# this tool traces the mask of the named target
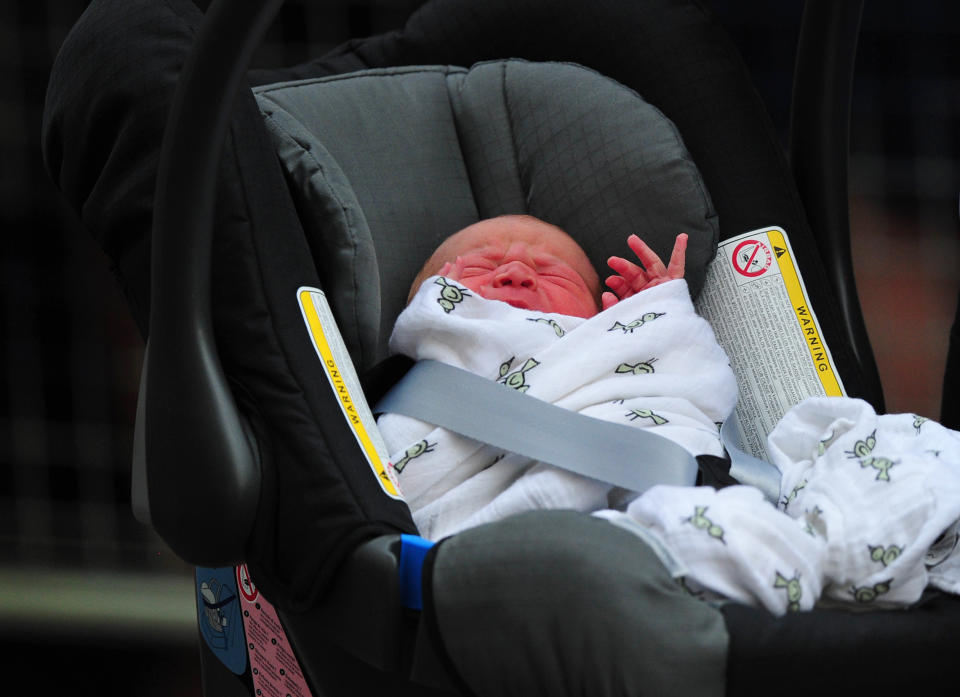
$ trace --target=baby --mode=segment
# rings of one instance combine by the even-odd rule
[[[506,215],[481,221],[461,230],[443,242],[430,257],[414,280],[408,298],[409,302],[427,277],[439,275],[461,283],[484,298],[506,302],[515,307],[587,318],[644,289],[683,277],[687,234],[678,235],[668,266],[636,235],[630,235],[627,242],[642,263],[642,267],[621,257],[609,257],[608,264],[616,273],[605,280],[611,291],[600,293],[598,275],[580,246],[560,228],[528,215]]]
[[[395,323],[390,349],[417,360],[434,359],[488,377],[531,396],[586,415],[635,427],[653,428],[694,454],[724,455],[715,425],[730,413],[736,401],[736,385],[726,357],[705,320],[696,315],[684,278],[687,235],[679,234],[667,266],[636,234],[627,239],[639,262],[613,255],[607,262],[613,271],[602,293],[600,280],[582,248],[562,229],[531,216],[511,215],[480,221],[447,238],[428,259],[414,281],[407,307]],[[571,508],[587,512],[622,507],[633,494],[477,442],[398,414],[386,414],[378,421],[403,491],[422,536],[435,539],[471,526],[534,508]],[[470,410],[469,395],[464,396],[463,410]],[[638,453],[637,466],[644,466],[643,453]]]

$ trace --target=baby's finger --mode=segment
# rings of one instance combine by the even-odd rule
[[[605,281],[605,285],[612,291],[618,295],[621,295],[623,290],[628,286],[625,281],[620,275],[610,275]]]
[[[647,274],[644,269],[632,262],[621,257],[614,257],[608,258],[608,265],[613,270],[619,274],[622,278],[633,290],[637,290],[647,283],[648,279]]]
[[[671,278],[676,279],[683,278],[685,271],[685,253],[687,245],[688,237],[687,233],[682,233],[677,236],[667,270],[667,275]]]
[[[652,277],[657,277],[665,275],[667,270],[659,256],[640,238],[636,234],[631,234],[627,241],[628,245],[642,263],[648,274]]]
[[[619,302],[619,298],[612,292],[607,291],[602,293],[601,298],[601,302],[602,310],[606,310],[614,305]]]
[[[459,281],[461,279],[464,266],[462,258],[458,256],[453,263],[447,262],[446,266],[448,267],[446,273],[444,275],[451,280]]]

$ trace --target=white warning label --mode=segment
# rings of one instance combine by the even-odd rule
[[[739,385],[740,397],[736,412],[743,449],[758,458],[768,459],[765,445],[767,435],[790,407],[811,396],[844,396],[844,389],[810,303],[785,232],[781,228],[771,227],[742,234],[721,243],[716,257],[708,269],[705,286],[696,303],[698,312],[710,322],[720,343],[728,354]]]

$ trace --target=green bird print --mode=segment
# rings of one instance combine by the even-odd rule
[[[464,298],[473,296],[467,290],[449,282],[446,278],[440,277],[433,282],[442,287],[437,302],[447,314],[454,310],[458,304],[462,302]]]
[[[793,488],[790,494],[781,501],[781,506],[785,509],[795,500],[801,490],[807,486],[807,480],[803,480]]]
[[[434,450],[436,443],[429,443],[424,439],[407,448],[403,457],[394,464],[394,468],[398,473],[403,471],[407,464],[412,460]]]
[[[528,318],[528,321],[545,324],[551,327],[558,338],[565,336],[565,331],[555,320],[547,318]]]
[[[670,422],[664,417],[657,414],[650,409],[642,408],[637,409],[633,409],[625,415],[630,421],[634,421],[638,419],[650,419],[654,425],[663,425]]]
[[[896,545],[891,545],[887,547],[880,545],[875,546],[868,545],[871,560],[875,562],[880,563],[885,567],[893,563],[901,555],[903,548]]]
[[[707,506],[695,506],[693,515],[682,521],[689,523],[699,530],[705,531],[708,536],[719,541],[726,545],[723,528],[715,523],[706,516]]]
[[[646,324],[655,320],[663,316],[667,313],[647,312],[639,318],[632,321],[626,324],[617,321],[606,331],[610,332],[620,328],[624,334],[631,333]]]
[[[793,578],[787,578],[778,571],[775,578],[774,584],[774,588],[781,589],[785,589],[788,603],[787,608],[789,612],[796,612],[800,610],[800,601],[802,597],[802,589],[799,574],[795,574]]]
[[[861,459],[869,456],[876,445],[876,432],[875,430],[863,440],[858,440],[854,445],[853,450],[845,451],[849,458],[854,459]]]
[[[656,358],[652,358],[647,361],[634,364],[625,363],[625,362],[618,365],[614,372],[617,374],[627,374],[636,375],[651,374],[655,372],[655,370],[652,364],[658,360]]]
[[[516,357],[512,357],[500,365],[498,382],[518,391],[524,393],[529,390],[530,386],[527,382],[526,377],[527,372],[540,365],[539,361],[532,358],[528,359],[521,367],[511,373],[510,369]]]
[[[890,589],[893,579],[889,579],[878,583],[872,586],[852,587],[850,590],[856,602],[863,604],[872,603],[876,601],[878,597],[888,592]]]
[[[871,467],[878,471],[875,480],[888,482],[891,480],[889,472],[891,468],[899,463],[899,461],[894,461],[884,457],[868,457],[860,461],[861,468]]]

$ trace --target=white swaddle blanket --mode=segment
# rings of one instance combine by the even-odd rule
[[[434,540],[470,527],[536,508],[567,508],[594,513],[637,533],[657,550],[666,566],[694,592],[764,607],[774,614],[810,609],[819,602],[840,602],[864,607],[915,603],[928,585],[960,594],[960,434],[915,415],[876,415],[867,402],[840,398],[813,398],[789,410],[768,438],[768,450],[782,474],[780,502],[772,506],[755,487],[735,486],[725,488],[656,486],[639,496],[487,446],[408,417],[387,413],[379,422],[420,534]],[[737,396],[734,378],[708,324],[696,315],[682,280],[651,288],[589,319],[530,312],[479,297],[441,277],[427,281],[397,323],[390,347],[415,359],[432,358],[472,371],[555,404],[600,418],[650,428],[695,453],[722,454],[716,425],[731,412]],[[464,396],[462,409],[470,409],[469,394]]]
[[[677,280],[653,287],[587,319],[518,309],[501,302],[487,300],[443,277],[429,278],[397,321],[390,343],[391,350],[418,359],[435,359],[499,381],[508,387],[585,415],[651,429],[685,447],[690,453],[722,455],[717,426],[733,409],[737,392],[734,376],[709,324],[695,313],[685,281]],[[434,540],[469,527],[531,509],[562,508],[586,511],[623,507],[633,494],[513,454],[509,454],[402,415],[386,414],[378,422],[421,535]],[[464,395],[462,409],[470,410],[470,395]]]

